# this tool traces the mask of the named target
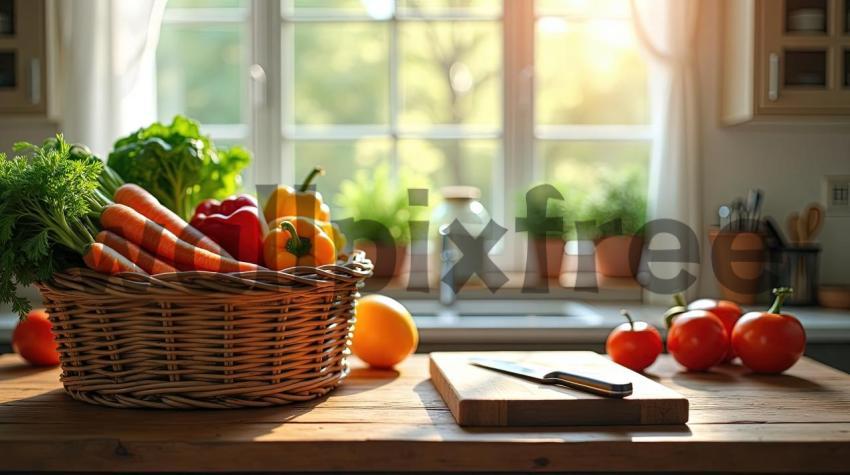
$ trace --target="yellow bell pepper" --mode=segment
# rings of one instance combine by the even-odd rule
[[[293,216],[303,216],[326,222],[330,220],[330,209],[323,201],[321,193],[315,190],[309,190],[310,185],[316,176],[324,174],[324,170],[320,167],[315,167],[297,190],[290,186],[280,185],[274,190],[264,206],[263,212],[267,222],[271,222],[280,217]]]

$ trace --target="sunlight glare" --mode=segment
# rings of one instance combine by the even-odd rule
[[[451,86],[454,91],[460,94],[468,93],[472,88],[474,84],[474,79],[471,70],[465,63],[458,61],[451,65],[449,73]]]
[[[568,32],[568,24],[566,19],[559,17],[543,17],[538,20],[538,27],[541,32],[552,34],[563,34]]]
[[[370,17],[375,20],[386,20],[392,18],[395,12],[395,2],[392,0],[361,0],[361,2]]]
[[[591,20],[589,26],[595,41],[601,42],[617,48],[630,48],[634,47],[635,39],[632,29],[632,25],[625,21],[601,18]]]

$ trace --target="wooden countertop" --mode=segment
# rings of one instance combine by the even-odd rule
[[[710,373],[682,373],[665,354],[648,373],[690,399],[690,421],[687,426],[490,429],[459,428],[428,379],[427,357],[419,354],[405,362],[397,372],[368,370],[355,360],[351,377],[328,397],[319,401],[275,408],[222,411],[153,411],[108,409],[80,403],[65,396],[58,381],[58,369],[32,369],[14,355],[0,356],[0,471],[277,471],[522,471],[656,471],[817,472],[850,470],[850,375],[804,358],[784,376],[755,376],[736,366],[723,367]]]

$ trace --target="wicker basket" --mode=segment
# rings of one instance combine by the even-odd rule
[[[265,271],[231,274],[204,272],[183,272],[153,276],[134,274],[108,276],[85,269],[74,269],[55,275],[53,280],[39,285],[59,346],[63,384],[67,393],[80,401],[119,408],[212,409],[279,405],[321,397],[335,387],[347,376],[346,358],[354,321],[354,305],[360,286],[371,273],[372,264],[359,253],[343,265],[293,268],[283,272]]]

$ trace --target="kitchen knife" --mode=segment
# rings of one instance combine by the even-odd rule
[[[624,380],[612,381],[603,380],[587,375],[570,372],[555,370],[551,368],[525,363],[516,363],[510,361],[486,358],[470,358],[469,363],[473,365],[509,374],[518,377],[544,384],[562,385],[574,389],[606,397],[621,398],[631,395],[633,391],[632,383]]]
[[[757,224],[759,218],[757,216],[760,211],[762,196],[761,190],[755,189],[750,189],[747,198],[745,206],[747,217],[746,225],[747,229],[754,232],[758,231]]]

